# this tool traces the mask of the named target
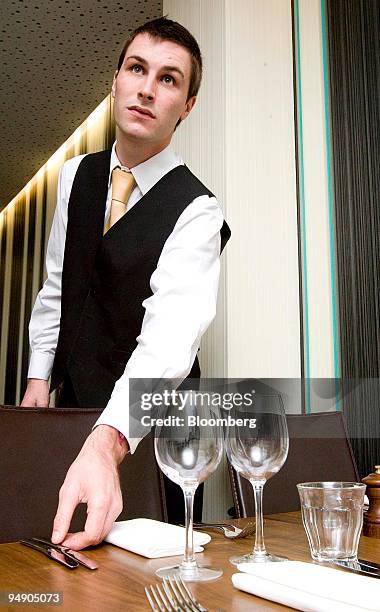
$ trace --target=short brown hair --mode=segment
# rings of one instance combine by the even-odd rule
[[[201,83],[202,75],[202,58],[199,46],[192,34],[182,25],[165,17],[161,17],[150,21],[135,29],[126,41],[119,58],[117,70],[121,68],[128,48],[137,35],[147,33],[153,38],[164,40],[172,41],[183,47],[189,51],[191,58],[191,71],[188,95],[187,99],[197,95]]]

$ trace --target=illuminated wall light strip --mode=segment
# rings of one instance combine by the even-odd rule
[[[90,114],[84,121],[56,151],[52,155],[20,191],[0,212],[0,219],[7,209],[9,211],[25,194],[27,189],[29,191],[34,183],[40,181],[43,177],[45,172],[53,167],[59,158],[64,158],[65,152],[77,141],[78,141],[84,132],[94,129],[97,125],[108,113],[110,95],[108,95]]]

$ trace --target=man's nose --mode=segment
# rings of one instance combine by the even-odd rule
[[[155,97],[155,88],[154,84],[153,79],[147,79],[149,78],[145,79],[141,85],[138,95],[139,99],[143,99],[151,101],[153,101]]]

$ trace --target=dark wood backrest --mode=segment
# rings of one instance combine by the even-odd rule
[[[0,542],[8,542],[27,537],[50,536],[58,501],[58,493],[67,471],[100,414],[101,410],[59,408],[47,409],[23,409],[11,407],[0,407]],[[154,456],[153,439],[150,434],[139,445],[135,453],[127,456],[119,469],[124,502],[124,509],[118,520],[142,517],[165,520],[167,516],[162,476]],[[85,506],[81,504],[74,516],[70,531],[83,529],[86,515]]]
[[[360,481],[351,446],[347,436],[345,421],[341,412],[326,412],[306,415],[287,415],[287,421],[290,440],[288,458],[282,469],[265,484],[263,499],[264,514],[300,510],[300,502],[296,485],[301,482],[318,481]],[[230,478],[236,515],[238,517],[254,516],[255,512],[252,487],[249,481],[239,475],[229,463]]]

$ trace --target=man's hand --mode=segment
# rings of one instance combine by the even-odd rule
[[[28,384],[20,407],[32,407],[49,408],[49,388],[48,381],[40,379],[28,379]]]
[[[85,442],[79,454],[68,470],[65,480],[60,490],[58,510],[54,522],[52,541],[77,550],[100,543],[111,529],[113,523],[122,510],[122,498],[117,467],[119,463],[123,460],[129,449],[127,441],[120,442],[118,430],[106,425],[99,425],[89,436]],[[80,503],[87,503],[87,518],[84,531],[73,534],[67,534],[75,508]]]

